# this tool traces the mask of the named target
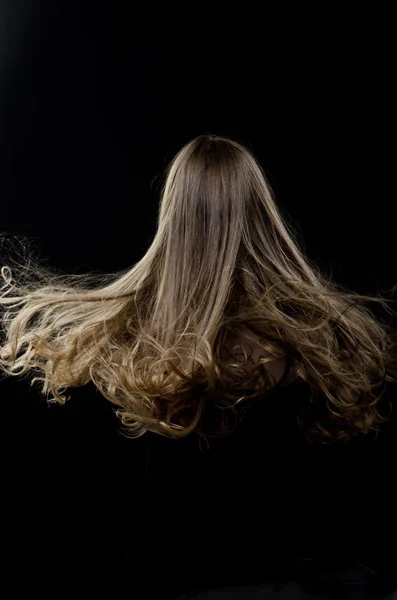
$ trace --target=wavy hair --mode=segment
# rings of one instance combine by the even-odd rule
[[[20,235],[22,248],[16,261],[2,251],[1,324],[0,366],[6,375],[30,377],[31,385],[40,381],[41,394],[50,402],[66,403],[65,390],[93,382],[102,395],[114,404],[124,436],[136,438],[148,431],[178,439],[195,432],[205,436],[225,436],[231,431],[229,417],[237,417],[248,399],[272,392],[274,381],[264,365],[273,358],[287,357],[295,376],[309,385],[312,408],[297,417],[309,443],[347,442],[355,434],[366,434],[391,418],[391,403],[387,415],[380,412],[386,382],[397,383],[396,338],[393,328],[363,305],[368,301],[379,302],[392,315],[386,297],[361,295],[333,282],[300,249],[297,234],[276,202],[260,163],[246,146],[224,137],[206,134],[187,142],[168,165],[162,182],[156,232],[145,256],[133,266],[115,274],[64,274],[37,261]],[[230,341],[246,326],[256,333],[266,354],[253,364],[243,345],[242,353]],[[211,410],[215,408],[218,419],[211,422]]]

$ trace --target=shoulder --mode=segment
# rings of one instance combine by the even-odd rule
[[[234,351],[240,352],[242,347],[248,351],[250,358],[250,362],[257,366],[260,359],[264,358],[268,360],[263,366],[274,379],[275,384],[282,380],[281,386],[285,386],[292,382],[298,378],[295,368],[290,363],[286,355],[280,357],[272,355],[264,346],[267,340],[254,332],[249,326],[242,325],[239,330],[235,332],[233,336],[230,337],[228,342],[229,346],[228,350],[233,355]]]

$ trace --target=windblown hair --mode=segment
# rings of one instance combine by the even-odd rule
[[[298,378],[309,385],[313,408],[297,418],[309,443],[347,442],[355,434],[366,434],[391,418],[391,404],[387,415],[380,414],[380,402],[387,382],[397,383],[396,345],[394,329],[364,306],[365,301],[378,302],[392,315],[386,297],[360,295],[332,282],[299,248],[298,235],[277,206],[263,169],[250,150],[232,139],[202,134],[185,145],[168,165],[162,184],[156,234],[144,257],[132,267],[115,274],[66,275],[35,260],[24,241],[15,264],[15,279],[9,264],[0,269],[5,283],[0,293],[2,343],[0,347],[0,365],[5,374],[42,382],[41,393],[50,402],[63,403],[71,397],[64,394],[67,388],[83,386],[92,381],[103,396],[119,408],[114,409],[122,424],[120,431],[128,437],[138,437],[149,431],[179,439],[194,432],[202,435],[227,436],[230,415],[237,415],[245,400],[267,394],[274,382],[264,366],[270,359],[262,357],[253,368],[245,348],[242,361],[227,350],[227,342],[247,324],[259,337],[264,350],[279,358],[287,356]],[[211,430],[208,417],[210,406],[218,408],[219,423]],[[322,408],[322,417],[316,416],[315,406]]]

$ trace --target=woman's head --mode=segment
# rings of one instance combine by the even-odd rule
[[[43,381],[42,394],[52,393],[54,401],[65,402],[62,390],[93,381],[103,395],[115,404],[126,434],[138,436],[149,430],[166,436],[183,437],[193,432],[206,433],[206,415],[213,406],[219,407],[221,422],[215,433],[224,434],[227,415],[236,415],[235,407],[253,395],[266,394],[272,383],[261,359],[254,371],[249,366],[249,357],[224,360],[226,341],[246,324],[260,336],[265,350],[277,358],[288,354],[299,377],[311,386],[313,401],[326,407],[324,419],[305,426],[308,434],[319,441],[347,440],[356,432],[367,433],[382,421],[376,407],[383,392],[379,388],[397,374],[393,333],[363,306],[365,299],[379,302],[386,308],[385,300],[351,293],[324,276],[299,247],[298,237],[277,205],[259,161],[246,146],[221,136],[202,135],[188,142],[168,165],[161,189],[156,233],[145,255],[133,266],[113,275],[63,275],[42,266],[30,256],[17,262],[13,285],[7,265],[2,270],[4,281],[0,302],[5,310],[2,323],[5,339],[0,348],[0,366],[9,375],[41,373],[43,377],[32,377],[32,381]]]
[[[244,287],[251,287],[256,297],[273,283],[282,285],[284,280],[297,278],[315,282],[315,276],[293,240],[274,200],[263,170],[250,151],[235,141],[219,136],[201,135],[186,144],[177,154],[169,165],[161,192],[157,232],[151,248],[153,259],[151,272],[157,274],[162,293],[158,294],[154,309],[159,319],[164,317],[162,311],[166,310],[172,313],[176,323],[178,319],[184,324],[187,315],[196,315],[198,331],[211,336],[217,329],[238,277],[244,278]]]

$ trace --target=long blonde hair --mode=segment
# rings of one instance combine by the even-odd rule
[[[264,349],[275,357],[288,356],[298,378],[310,385],[313,410],[298,418],[310,443],[346,442],[356,433],[367,433],[392,417],[379,412],[380,402],[387,382],[397,382],[395,333],[385,320],[377,319],[364,304],[365,300],[378,302],[391,314],[386,298],[360,295],[332,282],[299,249],[298,237],[275,201],[262,167],[249,149],[233,140],[208,134],[192,139],[176,155],[167,167],[162,186],[156,233],[144,257],[133,266],[115,274],[63,274],[36,261],[24,241],[13,270],[3,262],[0,304],[3,310],[1,328],[4,335],[0,349],[0,367],[8,375],[29,377],[31,384],[41,381],[41,393],[50,402],[66,402],[65,389],[82,386],[92,381],[104,397],[119,408],[114,409],[122,424],[121,433],[136,438],[148,431],[179,439],[192,433],[227,435],[227,414],[236,415],[245,400],[266,393],[273,385],[264,365],[269,359],[261,358],[254,369],[249,368],[246,350],[242,361],[229,352],[229,360],[224,360],[227,340],[246,324],[261,337]],[[218,407],[221,420],[210,433],[206,416],[210,407]],[[323,410],[321,417],[316,416],[315,405]]]

